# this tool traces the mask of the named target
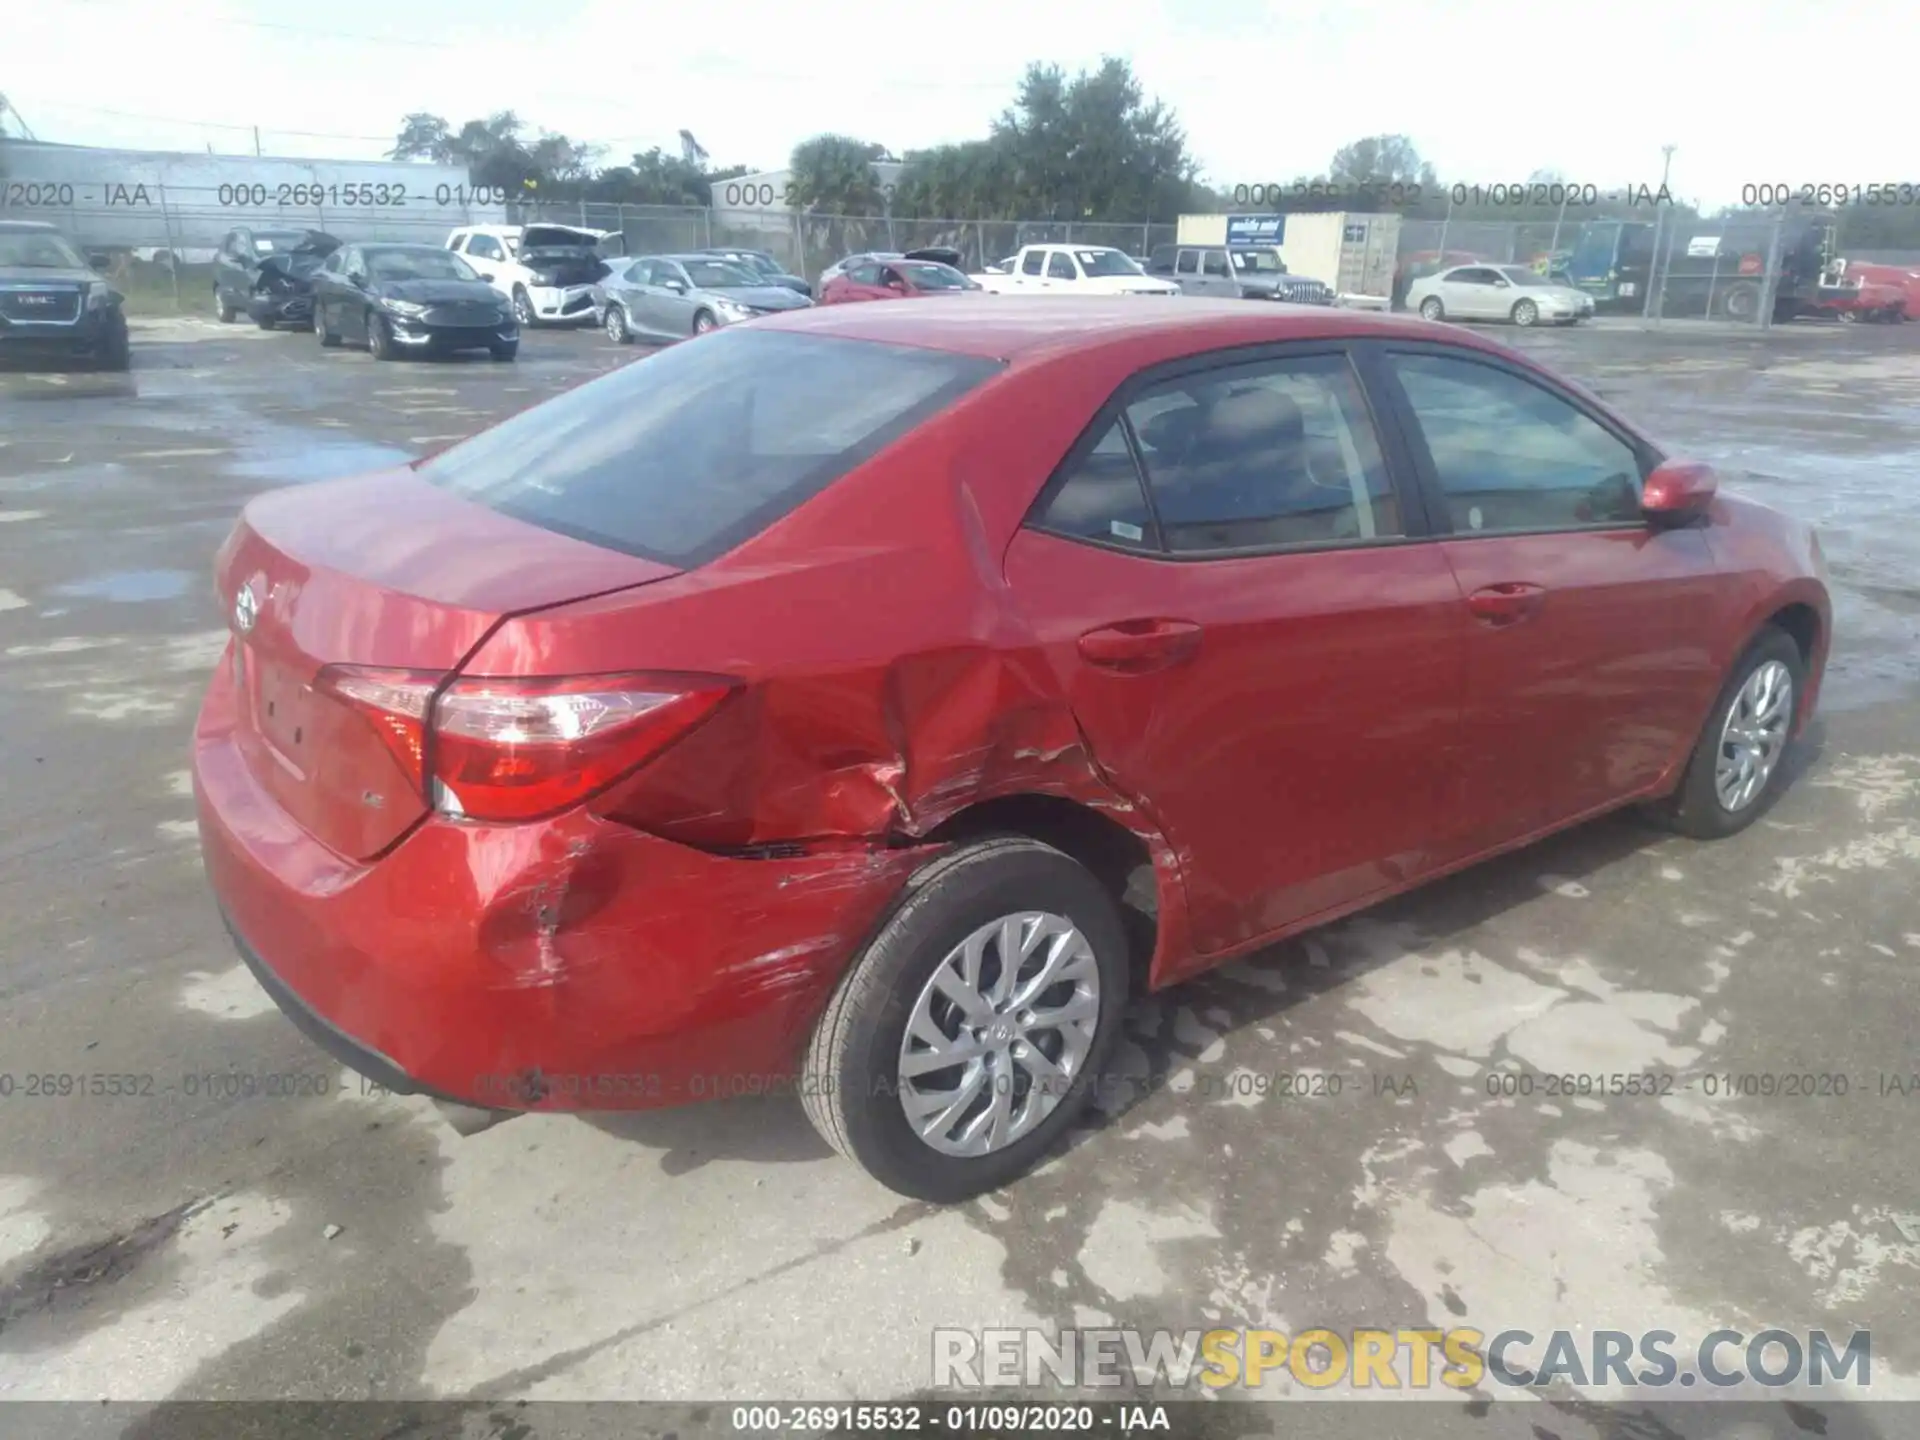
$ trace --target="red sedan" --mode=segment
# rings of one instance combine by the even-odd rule
[[[982,292],[983,287],[954,267],[940,262],[911,259],[888,261],[873,259],[853,266],[824,285],[818,304],[827,305],[863,301],[914,298],[935,295],[955,295],[968,292]]]
[[[395,1088],[496,1110],[646,1107],[790,1087],[830,1142],[899,1192],[946,1201],[1003,1184],[1054,1144],[1099,1081],[1129,999],[1612,808],[1644,802],[1686,835],[1717,838],[1751,824],[1782,784],[1781,752],[1814,709],[1830,641],[1825,562],[1805,525],[1717,491],[1709,469],[1671,457],[1592,396],[1495,343],[1441,324],[1352,312],[1093,298],[1022,307],[963,297],[942,305],[820,307],[721,331],[633,363],[403,469],[253,499],[217,559],[234,635],[207,693],[192,745],[199,822],[211,884],[244,958],[288,1015],[347,1063]]]

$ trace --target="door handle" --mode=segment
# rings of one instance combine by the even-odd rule
[[[1090,631],[1078,637],[1078,651],[1088,663],[1127,673],[1148,673],[1185,663],[1198,652],[1202,631],[1199,625],[1183,620],[1158,618],[1124,621]]]
[[[1468,605],[1475,617],[1497,628],[1531,618],[1544,606],[1545,588],[1528,582],[1504,582],[1476,590],[1468,596]]]

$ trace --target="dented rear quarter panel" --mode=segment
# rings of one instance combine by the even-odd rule
[[[1076,722],[1063,687],[1005,578],[1005,555],[1039,489],[1096,408],[1142,360],[1120,352],[1095,365],[1042,354],[984,385],[952,410],[887,449],[724,558],[636,590],[545,610],[506,622],[467,662],[468,673],[584,673],[632,668],[727,674],[741,689],[708,722],[590,805],[596,813],[680,844],[722,854],[832,845],[918,851],[916,866],[937,853],[940,828],[981,803],[1019,794],[1061,797],[1107,816],[1140,837],[1153,861],[1162,946],[1152,968],[1159,974],[1169,943],[1183,944],[1177,863],[1162,835],[1101,771]]]

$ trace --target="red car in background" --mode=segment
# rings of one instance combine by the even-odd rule
[[[1832,624],[1821,549],[1806,525],[1717,490],[1711,470],[1670,456],[1592,395],[1480,335],[1404,317],[1195,299],[1166,308],[1113,297],[1016,306],[965,295],[942,305],[827,306],[767,317],[652,354],[397,471],[264,493],[248,503],[215,566],[232,629],[191,741],[197,816],[211,887],[245,962],[294,1023],[347,1064],[395,1089],[491,1110],[641,1108],[790,1087],[829,1142],[898,1192],[947,1202],[1001,1185],[1037,1162],[1083,1108],[1114,1050],[1127,1000],[1616,807],[1643,803],[1687,836],[1724,837],[1754,822],[1784,783],[1783,750],[1815,710]]]
[[[903,258],[898,260],[870,259],[855,265],[827,282],[822,290],[819,303],[825,305],[862,301],[900,299],[983,291],[983,287],[953,266],[935,261]]]

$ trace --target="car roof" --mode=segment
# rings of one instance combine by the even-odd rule
[[[1186,298],[1162,300],[1128,296],[1009,297],[986,294],[955,296],[937,306],[899,305],[821,306],[760,319],[755,327],[800,330],[820,335],[905,345],[1002,360],[1016,365],[1078,351],[1086,354],[1135,347],[1146,364],[1229,347],[1318,339],[1395,338],[1445,343],[1506,355],[1505,348],[1458,330],[1415,318],[1360,310],[1251,306],[1242,301]]]

